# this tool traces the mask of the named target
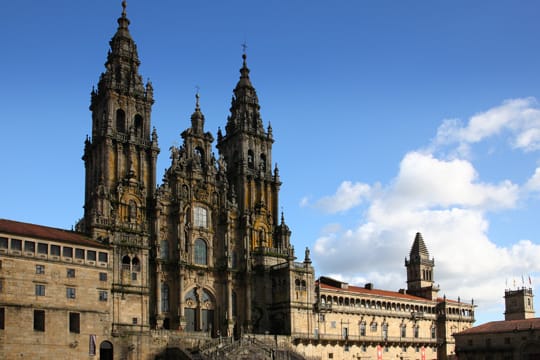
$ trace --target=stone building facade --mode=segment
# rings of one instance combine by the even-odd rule
[[[540,318],[536,318],[533,305],[533,290],[524,286],[518,289],[506,289],[505,294],[505,321],[494,321],[479,325],[457,333],[454,335],[456,343],[456,352],[460,359],[473,360],[505,360],[540,359]]]
[[[419,233],[415,239],[407,263],[407,290],[396,292],[377,290],[370,285],[360,288],[325,277],[316,279],[308,248],[300,263],[290,242],[291,232],[279,210],[280,175],[272,160],[273,128],[263,125],[258,97],[252,84],[245,53],[224,131],[217,131],[217,157],[213,154],[214,136],[205,129],[205,120],[197,94],[190,126],[181,133],[183,144],[171,148],[171,162],[160,185],[156,180],[156,165],[159,149],[157,132],[152,126],[153,86],[143,82],[138,70],[140,62],[124,6],[111,42],[104,70],[91,94],[92,133],[84,143],[85,187],[84,214],[73,232],[6,220],[0,220],[0,358],[141,359],[160,358],[173,349],[189,359],[189,348],[215,355],[216,339],[259,338],[312,359],[349,359],[386,357],[447,359],[453,352],[451,333],[470,327],[474,320],[474,305],[437,297],[433,273],[434,264]]]
[[[377,358],[377,352],[384,359],[447,359],[455,356],[453,334],[471,327],[474,321],[474,304],[437,297],[439,289],[434,283],[434,260],[430,258],[422,236],[419,232],[415,238],[408,258],[405,262],[407,270],[407,288],[396,292],[377,289],[370,283],[362,287],[352,286],[347,283],[322,276],[315,283],[316,300],[315,305],[316,316],[311,326],[299,327],[292,337],[298,351],[308,356],[321,356],[325,358],[346,359]]]

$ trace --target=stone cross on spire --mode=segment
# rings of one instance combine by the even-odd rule
[[[122,6],[122,17],[126,17],[126,13],[127,1],[125,0],[123,0],[121,4]]]

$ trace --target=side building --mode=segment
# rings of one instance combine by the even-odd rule
[[[434,260],[429,258],[429,253],[421,234],[417,233],[411,249],[409,258],[405,262],[407,270],[407,288],[396,292],[377,289],[370,283],[362,287],[352,286],[345,282],[321,276],[315,284],[316,300],[314,309],[315,317],[311,332],[305,332],[308,328],[304,326],[292,335],[297,351],[307,356],[318,356],[322,359],[355,359],[368,358],[372,359],[391,358],[446,359],[455,357],[453,334],[471,327],[474,322],[474,304],[437,296],[439,289],[434,284]]]
[[[456,342],[456,352],[460,359],[471,360],[507,360],[530,359],[540,359],[540,318],[536,318],[533,305],[533,293],[531,288],[523,287],[519,289],[506,289],[505,294],[505,321],[493,321],[465,330],[454,335]]]
[[[0,359],[27,358],[37,359],[46,357],[42,354],[53,354],[58,358],[83,358],[89,355],[100,355],[102,359],[106,359],[112,349],[111,323],[113,316],[111,305],[112,263],[110,247],[93,240],[81,234],[65,230],[0,219]]]

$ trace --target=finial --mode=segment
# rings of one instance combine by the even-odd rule
[[[126,13],[127,1],[125,0],[123,0],[121,4],[122,6],[122,17],[126,17]]]
[[[243,66],[246,67],[246,57],[247,59],[246,51],[247,47],[248,47],[245,41],[243,41],[245,42],[241,45],[243,50],[242,58],[243,60]]]
[[[199,110],[200,108],[199,102],[200,98],[199,92],[200,88],[198,85],[194,88],[196,88],[196,96],[195,94],[196,100],[196,109]]]

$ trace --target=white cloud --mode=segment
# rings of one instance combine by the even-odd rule
[[[370,186],[362,183],[353,183],[349,181],[344,181],[339,186],[334,195],[322,198],[315,205],[315,207],[329,213],[333,213],[346,211],[360,204],[362,200],[368,197],[370,193]]]
[[[316,204],[330,212],[344,211],[366,200],[367,209],[359,225],[352,228],[332,226],[333,231],[324,233],[315,241],[314,256],[322,274],[328,273],[357,285],[367,282],[374,282],[377,288],[395,290],[406,287],[403,258],[408,256],[416,232],[422,232],[430,253],[435,259],[435,277],[441,288],[440,294],[469,301],[473,298],[484,309],[499,309],[495,316],[502,318],[500,306],[505,284],[514,282],[509,277],[515,276],[521,286],[521,275],[540,273],[540,245],[525,239],[509,239],[509,245],[496,244],[489,237],[489,212],[515,209],[521,195],[529,191],[540,191],[540,167],[522,187],[508,180],[495,183],[483,180],[471,161],[463,157],[471,151],[471,145],[492,136],[506,132],[511,135],[510,145],[525,151],[531,151],[539,147],[540,113],[534,98],[508,100],[499,106],[472,117],[466,126],[461,126],[458,120],[446,120],[439,128],[435,143],[439,145],[455,145],[453,158],[442,158],[429,151],[411,151],[402,158],[397,176],[384,186],[345,182],[340,185],[335,194],[319,200]]]
[[[456,150],[461,155],[466,154],[462,151],[467,150],[467,144],[471,144],[479,142],[487,138],[507,132],[510,136],[509,141],[512,147],[526,151],[540,150],[540,111],[537,100],[531,97],[529,98],[523,98],[507,100],[503,104],[471,117],[465,126],[459,119],[445,119],[439,128],[433,146],[438,146],[452,144],[460,144]]]
[[[536,168],[535,172],[525,185],[525,189],[528,191],[535,191],[540,192],[540,168]]]

